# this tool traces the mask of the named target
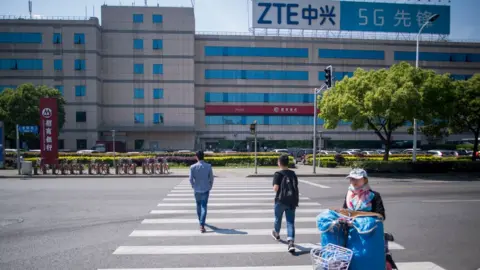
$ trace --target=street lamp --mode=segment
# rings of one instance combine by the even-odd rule
[[[416,48],[416,68],[420,67],[419,66],[419,43],[420,35],[423,30],[428,24],[432,23],[438,19],[440,15],[439,14],[435,14],[428,18],[428,19],[422,26],[419,31],[417,35]],[[414,162],[416,161],[417,141],[417,121],[414,117],[413,128],[414,133],[413,138],[413,144],[412,161]]]

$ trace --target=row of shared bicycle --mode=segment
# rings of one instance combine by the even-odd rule
[[[156,158],[148,158],[140,162],[134,160],[130,158],[124,158],[113,161],[111,160],[106,161],[101,159],[98,160],[94,159],[87,163],[83,163],[76,159],[69,160],[63,159],[59,163],[54,165],[48,164],[43,164],[42,159],[38,159],[36,163],[33,167],[33,173],[36,175],[42,174],[46,175],[50,174],[57,175],[81,175],[85,174],[92,175],[108,175],[112,174],[121,175],[133,175],[137,174],[152,175],[156,175],[171,174],[167,159],[162,157],[158,157]]]

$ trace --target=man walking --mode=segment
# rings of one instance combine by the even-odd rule
[[[281,170],[276,172],[274,175],[273,184],[273,189],[276,193],[275,197],[274,214],[275,218],[274,225],[274,229],[272,232],[272,236],[276,241],[280,240],[280,236],[279,234],[281,229],[283,214],[285,212],[287,226],[287,230],[288,252],[295,253],[294,237],[295,239],[295,210],[298,206],[299,200],[298,179],[294,171],[288,169],[289,159],[288,155],[283,155],[278,158],[278,165]]]
[[[190,183],[194,191],[197,209],[197,213],[199,221],[200,226],[200,230],[203,234],[205,231],[205,223],[207,212],[207,208],[209,193],[213,186],[214,177],[211,165],[204,161],[204,155],[203,151],[197,151],[196,154],[197,163],[193,164],[190,168]]]

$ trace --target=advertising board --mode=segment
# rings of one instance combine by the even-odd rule
[[[57,98],[40,98],[40,133],[41,155],[43,164],[58,164],[58,113]]]
[[[318,0],[252,0],[253,7],[252,28],[286,29],[321,30],[359,31],[372,32],[417,33],[425,22],[434,14],[440,15],[438,19],[424,28],[423,33],[438,34],[450,34],[450,6],[444,5],[401,4],[391,3]]]

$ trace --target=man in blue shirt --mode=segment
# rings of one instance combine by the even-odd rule
[[[205,231],[205,223],[207,212],[207,206],[209,195],[209,193],[213,186],[214,178],[212,168],[212,166],[204,161],[204,155],[203,151],[197,151],[196,154],[197,163],[193,164],[190,168],[190,183],[194,191],[197,208],[197,213],[200,225],[200,230],[203,234]]]

